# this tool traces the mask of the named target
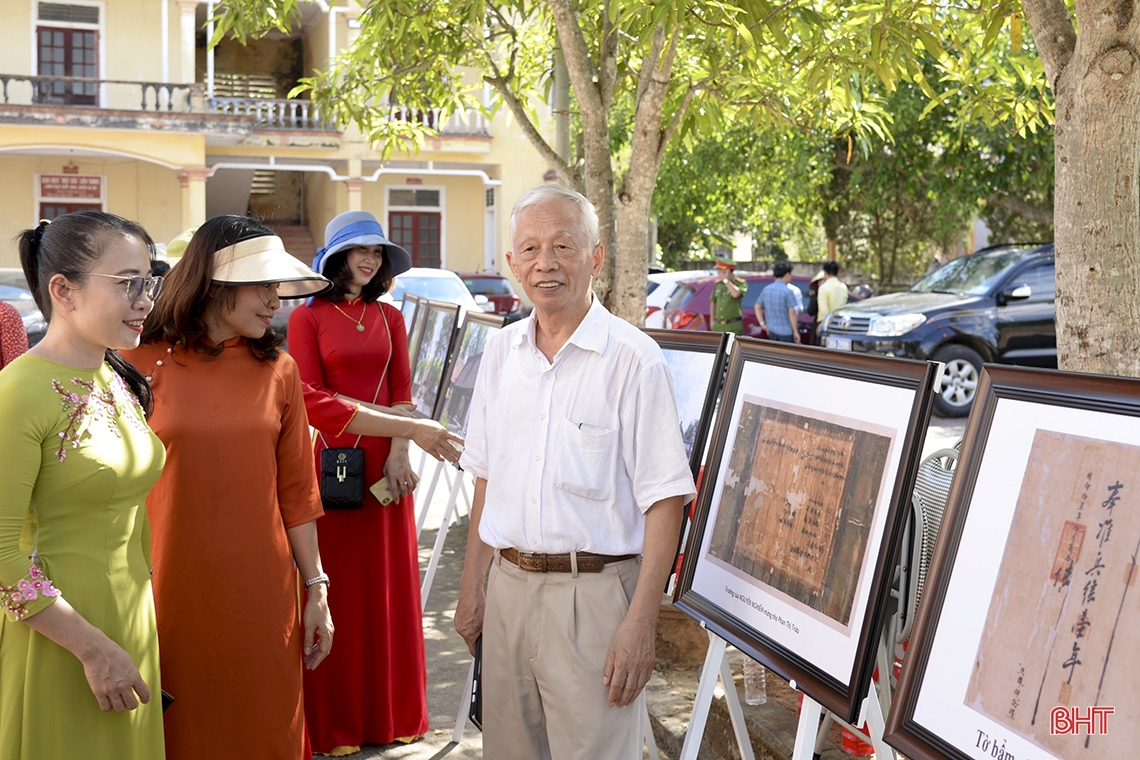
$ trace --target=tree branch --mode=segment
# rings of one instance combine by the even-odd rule
[[[794,0],[788,0],[784,4],[771,11],[768,16],[756,24],[751,25],[748,27],[749,31],[753,31],[765,25],[775,17],[787,9],[793,4]]]
[[[659,25],[654,29],[650,52],[644,59],[637,85],[637,89],[634,101],[635,109],[639,108],[646,91],[650,84],[656,77],[665,44],[665,34],[663,26]],[[675,50],[676,40],[675,35],[671,43]]]
[[[548,0],[562,47],[574,94],[582,104],[583,118],[588,120],[591,114],[602,114],[605,110],[602,97],[597,84],[597,71],[574,11],[569,0]]]
[[[635,111],[635,122],[631,143],[630,166],[621,181],[618,193],[619,198],[625,198],[633,182],[633,192],[646,193],[644,186],[648,182],[648,197],[652,196],[653,188],[664,152],[664,132],[661,127],[664,103],[670,87],[672,69],[679,40],[680,28],[676,29],[666,44],[666,32],[663,24],[658,24],[654,30],[650,53],[645,60],[639,80]],[[652,171],[647,171],[647,166],[651,166]]]
[[[1076,46],[1076,32],[1064,0],[1022,0],[1022,7],[1031,29],[1035,43],[1044,66],[1046,76],[1055,96],[1060,75],[1071,59]]]
[[[681,103],[670,122],[662,132],[662,137],[658,151],[657,160],[659,164],[663,159],[668,145],[673,135],[679,127],[690,104],[698,89],[695,85],[691,85],[684,95]]]
[[[617,54],[621,33],[610,20],[610,4],[618,0],[607,0],[603,5],[603,32],[599,54],[599,75],[598,86],[603,106],[608,111],[612,103],[617,81]]]
[[[987,197],[986,202],[991,205],[1005,209],[1032,221],[1045,224],[1054,224],[1053,209],[1043,209],[1011,196],[994,193]]]
[[[502,78],[484,77],[484,80],[494,88],[504,100],[522,130],[532,145],[549,165],[572,187],[580,192],[582,191],[582,183],[579,172],[562,159],[543,137],[533,123],[522,104]]]

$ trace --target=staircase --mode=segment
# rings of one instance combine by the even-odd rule
[[[282,222],[270,220],[265,223],[282,239],[286,250],[307,265],[311,265],[315,256],[317,248],[308,227],[289,222]]]

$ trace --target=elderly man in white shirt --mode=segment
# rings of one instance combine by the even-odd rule
[[[509,265],[535,307],[532,317],[509,326],[490,339],[474,391],[462,466],[478,478],[455,625],[472,651],[483,634],[483,746],[485,756],[497,760],[549,758],[640,758],[645,716],[643,689],[654,667],[655,630],[663,588],[674,556],[684,505],[695,493],[680,433],[668,368],[658,345],[634,327],[608,313],[589,289],[604,260],[595,209],[582,195],[558,185],[542,185],[522,195],[512,211]]]

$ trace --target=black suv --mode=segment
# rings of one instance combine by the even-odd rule
[[[944,417],[965,416],[972,406],[983,362],[990,362],[1056,368],[1057,360],[1054,318],[1055,272],[1053,244],[1030,246],[999,245],[954,260],[920,280],[909,291],[871,298],[828,314],[821,326],[821,346],[913,359],[931,359],[946,364],[939,396],[935,400],[935,412]]]

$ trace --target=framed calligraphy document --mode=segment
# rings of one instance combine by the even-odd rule
[[[444,374],[444,384],[439,395],[440,401],[435,418],[450,432],[465,438],[471,399],[481,361],[488,339],[504,325],[504,317],[480,312],[466,311],[458,333],[455,349]]]
[[[460,305],[448,302],[421,300],[418,305],[414,319],[412,340],[415,341],[409,351],[412,375],[411,396],[415,405],[414,414],[422,418],[434,418],[445,369],[450,358],[459,317]]]
[[[675,598],[677,606],[802,690],[836,715],[853,722],[869,688],[906,515],[906,500],[912,490],[931,409],[938,365],[740,339],[729,362],[724,392]]]
[[[886,740],[913,759],[1023,758],[1069,760],[1132,756],[1140,739],[1140,699],[1135,688],[1140,671],[1140,602],[1136,563],[1140,548],[1140,380],[987,366],[976,397],[927,586],[888,723]]]
[[[682,435],[694,477],[697,477],[712,423],[713,415],[723,379],[729,338],[727,333],[681,331],[657,329],[643,329],[645,333],[655,340],[665,356],[671,372]]]

